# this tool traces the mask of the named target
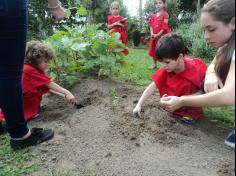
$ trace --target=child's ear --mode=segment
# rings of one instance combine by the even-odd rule
[[[232,26],[232,30],[235,30],[235,17],[233,17],[230,23]]]
[[[184,59],[184,55],[182,54],[183,53],[179,54],[178,60],[180,60]]]

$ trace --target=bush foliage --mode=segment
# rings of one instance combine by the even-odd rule
[[[57,54],[57,58],[51,63],[50,71],[52,76],[56,81],[65,83],[70,82],[74,80],[74,75],[79,72],[87,72],[94,73],[98,74],[105,70],[106,71],[119,64],[123,63],[124,59],[123,53],[121,51],[126,47],[119,41],[120,35],[117,33],[106,32],[99,29],[100,25],[92,25],[89,27],[84,27],[74,26],[72,27],[64,26],[64,30],[58,31],[53,35],[46,40],[49,43],[55,48]]]
[[[188,54],[192,56],[198,57],[204,60],[205,62],[210,63],[213,59],[216,52],[216,50],[208,44],[204,38],[204,34],[199,21],[194,23],[190,24],[183,24],[179,26],[179,28],[174,31],[176,33],[182,36],[184,40],[186,46],[188,50]]]

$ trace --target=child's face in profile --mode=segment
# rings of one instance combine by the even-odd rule
[[[201,23],[204,31],[205,37],[205,38],[209,44],[216,48],[219,48],[225,45],[228,41],[232,35],[234,30],[235,30],[235,25],[233,21],[233,19],[229,24],[225,24],[225,23],[220,21],[216,21],[209,13],[202,13],[201,18]]]
[[[112,15],[114,16],[118,16],[120,12],[120,10],[118,6],[113,6],[111,10]]]
[[[38,69],[39,69],[44,72],[46,72],[48,69],[49,65],[49,61],[45,59],[41,59],[43,60],[38,64]]]
[[[164,69],[168,72],[173,72],[179,69],[179,59],[175,60],[166,58],[161,62],[160,63],[162,68]]]
[[[160,11],[164,9],[165,5],[163,1],[161,0],[156,0],[156,5],[157,11]]]

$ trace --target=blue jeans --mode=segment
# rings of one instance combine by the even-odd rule
[[[25,48],[26,44],[27,24],[27,4],[26,0],[0,0],[0,106],[4,114],[6,122],[7,128],[11,138],[18,138],[22,137],[27,134],[29,130],[27,126],[27,123],[24,118],[23,105],[22,85],[21,84],[22,71],[24,60]]]

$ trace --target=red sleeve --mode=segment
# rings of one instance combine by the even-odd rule
[[[169,19],[170,16],[169,16],[168,12],[165,11],[163,15],[164,20],[165,19]]]
[[[112,24],[112,16],[108,16],[107,20],[108,18],[108,25]]]
[[[153,16],[150,17],[152,18],[150,18],[148,23],[150,27],[152,26],[153,22]]]
[[[124,26],[124,29],[127,30],[128,29],[128,25],[126,21],[122,22]]]
[[[46,76],[43,72],[29,65],[25,64],[23,70],[22,82],[23,86],[23,93],[26,93],[36,88],[42,87],[43,86],[52,82],[50,77]],[[44,91],[46,91],[45,89]]]
[[[202,82],[204,81],[207,69],[207,65],[201,60],[197,58],[192,58],[190,59],[186,59],[185,61],[186,65],[186,69],[185,71],[181,73],[181,76],[190,81],[196,86],[200,89]]]
[[[164,22],[163,21],[161,25],[163,26],[161,28],[165,31],[164,34],[172,33],[171,32],[171,31],[168,25],[169,24],[167,24]]]
[[[167,81],[168,74],[167,73],[164,69],[162,69],[158,70],[155,74],[152,75],[152,79],[156,86],[160,94],[160,96],[164,95],[167,91],[168,89],[167,84],[166,80]]]

